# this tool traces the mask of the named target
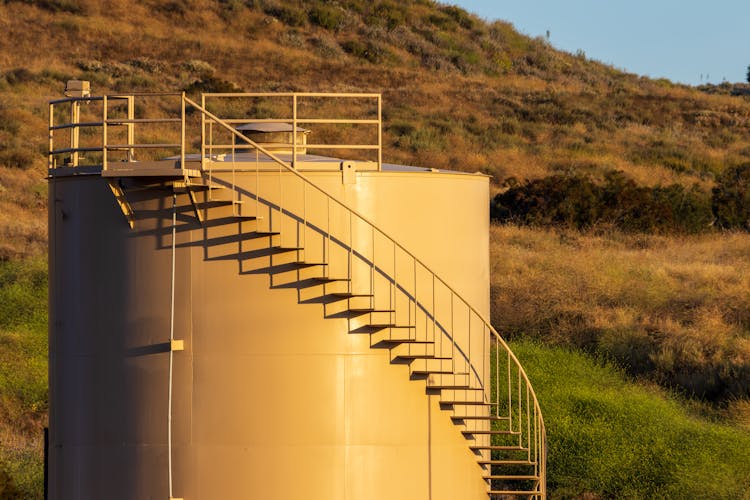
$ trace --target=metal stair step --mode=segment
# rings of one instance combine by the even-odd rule
[[[439,384],[431,385],[428,381],[427,387],[428,389],[443,390],[466,391],[483,391],[483,388],[478,388],[472,387],[467,384],[456,385],[446,384]]]
[[[470,446],[469,448],[474,451],[488,450],[495,451],[519,451],[528,452],[528,449],[520,446],[489,445],[484,446],[482,445],[476,445],[474,446]]]
[[[455,373],[452,369],[443,367],[431,369],[432,368],[422,368],[412,369],[411,373],[415,375],[427,375],[425,376],[434,375],[469,375],[466,373]],[[432,359],[427,359],[428,362]]]
[[[387,324],[377,325],[367,324],[362,326],[359,330],[363,332],[369,331],[371,335],[371,346],[380,345],[404,343],[410,343],[421,339],[415,339],[416,331],[415,326],[405,325],[393,325]]]
[[[525,460],[479,460],[477,463],[480,465],[512,465],[535,466],[539,464],[536,462]]]
[[[503,421],[507,420],[507,417],[501,417],[493,415],[488,415],[484,416],[480,415],[455,415],[450,418],[457,420],[478,420],[499,421]]]
[[[430,354],[397,354],[393,357],[406,360],[410,359],[414,360],[419,359],[428,359],[443,360],[448,361],[453,358],[447,357],[441,357]],[[419,341],[419,343],[424,343],[431,344],[431,341]]]
[[[503,430],[465,430],[461,432],[465,435],[497,435],[516,436],[520,435],[520,432]],[[454,417],[450,417],[453,419],[459,419]]]
[[[488,480],[508,480],[512,481],[519,480],[530,480],[534,481],[540,479],[540,477],[536,475],[488,475],[483,477],[483,479]]]
[[[490,495],[525,495],[529,496],[536,495],[541,495],[541,491],[537,490],[532,491],[526,490],[491,490],[487,493]]]
[[[347,282],[352,280],[348,278],[338,277],[322,276],[320,277],[313,277],[309,279],[316,281],[322,284],[326,283],[337,282]],[[339,294],[331,293],[332,296],[336,296]],[[321,265],[327,265],[326,263]]]
[[[441,400],[440,403],[441,405],[468,406],[493,406],[497,403],[492,403],[481,401],[460,401],[456,400],[446,401]]]
[[[348,308],[347,311],[358,314],[375,313],[381,313],[385,314],[390,313],[394,313],[396,310],[381,309],[369,308]]]

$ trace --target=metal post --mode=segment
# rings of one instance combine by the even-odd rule
[[[79,165],[79,127],[78,127],[80,112],[80,102],[74,99],[71,103],[71,126],[72,124],[70,135],[71,162],[71,166],[76,167]]]
[[[102,122],[102,170],[106,171],[108,167],[108,153],[107,149],[108,139],[108,126],[107,122],[108,118],[108,104],[107,97],[105,94],[103,97]]]
[[[127,104],[127,117],[128,121],[127,126],[127,136],[128,146],[131,146],[135,143],[134,136],[134,96],[126,96]],[[134,149],[131,147],[127,151],[127,161],[131,162],[135,161]]]
[[[185,173],[186,168],[185,161],[186,122],[185,103],[185,92],[183,91],[180,96],[181,106],[181,148],[180,167],[183,171],[183,174],[187,177]]]
[[[201,112],[201,147],[200,151],[201,155],[201,170],[205,172],[205,168],[206,146],[205,148],[206,140],[206,133],[205,129],[206,125],[205,118],[205,114]],[[201,93],[201,105],[204,110],[205,108],[205,95]],[[185,96],[183,92],[183,103],[185,100]]]
[[[293,97],[293,128],[292,132],[293,142],[292,167],[296,169],[297,165],[297,110],[297,95],[295,92],[292,97]]]
[[[54,149],[54,131],[53,129],[55,121],[54,118],[54,104],[49,103],[49,127],[48,160],[48,169],[52,169],[55,168],[55,164],[54,157],[51,153]]]
[[[377,161],[378,167],[378,171],[382,171],[382,95],[379,94],[377,98],[378,106],[378,157]]]

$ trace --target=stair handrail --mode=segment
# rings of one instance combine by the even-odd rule
[[[519,375],[530,390],[533,401],[534,412],[539,421],[539,433],[541,437],[539,454],[540,466],[542,474],[542,495],[545,491],[545,482],[544,473],[546,469],[546,431],[540,405],[532,385],[521,363],[502,337],[487,319],[469,303],[451,286],[421,260],[369,219],[322,188],[278,157],[225,122],[220,118],[186,96],[182,96],[186,103],[192,106],[207,117],[237,137],[248,143],[302,181],[313,188],[348,212],[355,216],[378,232],[394,245],[426,270],[447,289],[450,293],[464,304],[488,329],[495,341],[499,343],[517,368]],[[201,158],[202,169],[205,158]]]
[[[295,176],[325,196],[331,199],[342,208],[351,213],[381,234],[418,264],[428,271],[453,295],[463,302],[489,329],[496,339],[501,342],[505,350],[509,351],[515,363],[520,366],[520,363],[500,335],[483,315],[470,304],[451,286],[420,259],[402,245],[376,224],[362,214],[322,188],[278,157],[263,147],[235,129],[215,115],[185,96],[185,101],[212,120],[239,138],[245,141]],[[530,381],[523,371],[524,381],[530,385]]]

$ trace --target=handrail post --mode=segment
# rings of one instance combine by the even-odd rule
[[[127,136],[128,146],[132,146],[135,142],[134,135],[134,125],[135,125],[133,121],[135,117],[134,108],[134,96],[131,95],[126,97],[127,105],[127,117],[128,121],[127,126]],[[130,147],[127,151],[127,161],[131,162],[135,161],[135,155],[134,148]]]
[[[108,127],[107,123],[108,117],[108,104],[107,95],[104,95],[102,100],[103,104],[102,113],[102,171],[106,171],[108,167],[108,154],[107,150],[108,138]]]
[[[51,153],[54,151],[54,113],[54,104],[50,102],[49,107],[49,124],[48,163],[48,169],[52,169],[55,168],[55,164],[54,157]]]
[[[70,139],[71,159],[71,166],[78,167],[79,163],[79,128],[78,126],[80,114],[80,105],[79,101],[75,99],[71,101],[71,126]]]
[[[382,94],[378,94],[377,98],[378,108],[378,158],[377,163],[378,167],[378,171],[382,171]]]
[[[180,142],[181,146],[180,167],[184,173],[186,168],[185,161],[186,121],[185,104],[185,92],[183,91],[180,96],[181,108],[181,138]]]
[[[293,144],[292,163],[292,167],[296,169],[297,165],[297,93],[294,93],[292,97],[293,99],[293,121],[292,132]]]
[[[201,118],[201,130],[200,134],[201,136],[201,147],[200,151],[201,155],[201,171],[205,171],[205,166],[206,148],[205,146],[206,142],[206,138],[205,127],[206,129],[205,114],[200,112]],[[205,94],[201,92],[201,105],[204,110],[205,108]],[[183,92],[183,102],[185,102],[185,95]]]

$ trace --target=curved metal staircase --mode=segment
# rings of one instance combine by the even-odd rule
[[[544,422],[536,396],[521,364],[489,321],[423,262],[368,219],[326,191],[294,167],[236,130],[231,123],[181,94],[183,124],[186,106],[200,113],[202,123],[220,128],[232,136],[232,161],[213,162],[210,155],[201,154],[199,173],[184,173],[171,183],[176,191],[185,193],[205,231],[206,259],[238,259],[241,272],[269,274],[272,288],[296,288],[299,302],[322,304],[326,318],[346,318],[350,334],[368,334],[372,348],[388,349],[393,364],[408,364],[412,380],[424,381],[426,393],[439,395],[441,409],[447,412],[476,459],[492,499],[512,497],[546,498],[546,443]],[[235,138],[253,152],[264,155],[275,163],[276,171],[249,170],[255,178],[252,191],[234,182]],[[126,211],[126,194],[111,183],[123,211],[132,223],[134,213]],[[180,165],[186,165],[184,123]],[[227,244],[237,245],[236,251],[226,252]],[[211,149],[202,138],[201,151]],[[215,173],[221,167],[226,175]]]

